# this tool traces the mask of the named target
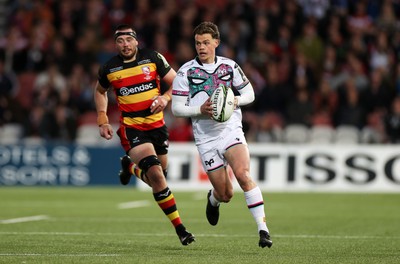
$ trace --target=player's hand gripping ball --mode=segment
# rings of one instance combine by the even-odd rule
[[[231,116],[234,110],[234,101],[235,97],[233,92],[231,88],[223,85],[220,85],[212,94],[210,98],[212,105],[213,109],[212,110],[212,119],[218,122],[224,122],[228,120]]]

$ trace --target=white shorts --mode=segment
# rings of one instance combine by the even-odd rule
[[[243,144],[247,145],[247,143],[243,132],[241,128],[236,128],[238,129],[232,131],[228,131],[228,133],[222,134],[215,140],[199,145],[197,147],[204,170],[207,172],[213,171],[219,169],[228,165],[226,160],[224,156],[225,152],[230,148],[238,144]]]

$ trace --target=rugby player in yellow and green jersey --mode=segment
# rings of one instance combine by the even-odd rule
[[[152,189],[154,199],[173,225],[182,245],[188,245],[195,241],[195,237],[187,231],[183,224],[176,205],[175,199],[167,184],[166,179],[168,160],[167,156],[168,150],[168,132],[164,120],[163,111],[171,99],[172,85],[176,73],[162,55],[156,51],[138,48],[138,42],[136,33],[130,25],[119,25],[114,34],[115,45],[119,53],[99,68],[98,80],[95,87],[94,98],[98,115],[97,122],[99,126],[99,132],[102,137],[108,140],[113,137],[113,129],[108,120],[107,113],[108,98],[106,93],[111,87],[115,93],[120,113],[120,125],[117,132],[126,154],[121,160],[122,169],[119,174],[120,182],[124,185],[128,184],[133,174],[148,184]],[[161,94],[161,79],[170,87],[165,93]]]

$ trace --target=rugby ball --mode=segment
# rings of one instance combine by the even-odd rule
[[[218,122],[224,122],[228,120],[231,116],[234,110],[234,99],[235,97],[233,92],[232,89],[223,85],[221,85],[215,89],[210,98],[212,105],[212,119]]]

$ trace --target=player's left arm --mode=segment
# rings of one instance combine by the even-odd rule
[[[255,100],[255,95],[254,90],[250,82],[248,84],[238,91],[240,94],[240,96],[235,96],[235,105],[238,106],[242,106],[247,105],[251,103]]]
[[[99,127],[99,132],[102,137],[108,140],[113,138],[113,129],[109,122],[107,115],[107,108],[108,102],[107,89],[103,88],[99,82],[100,81],[97,81],[94,90],[94,99],[97,112],[98,116],[97,119],[97,123]]]
[[[175,70],[171,68],[171,70],[164,76],[163,80],[168,86],[169,84],[169,89],[165,92],[164,92],[162,96],[166,98],[168,102],[171,100],[172,96],[172,88],[173,80],[175,79],[176,75],[176,74]]]
[[[255,95],[254,90],[252,85],[241,68],[237,63],[234,68],[234,77],[233,84],[236,88],[240,95],[241,96],[235,96],[235,106],[242,106],[247,105],[251,103],[255,100]]]
[[[158,113],[164,110],[168,104],[169,100],[170,102],[172,98],[172,85],[173,81],[176,76],[176,71],[171,67],[167,61],[164,56],[157,52],[155,52],[156,56],[155,62],[156,60],[157,69],[159,69],[159,73],[162,77],[162,79],[168,86],[170,88],[161,95],[153,97],[153,102],[151,106],[150,107],[150,111],[153,113]]]

